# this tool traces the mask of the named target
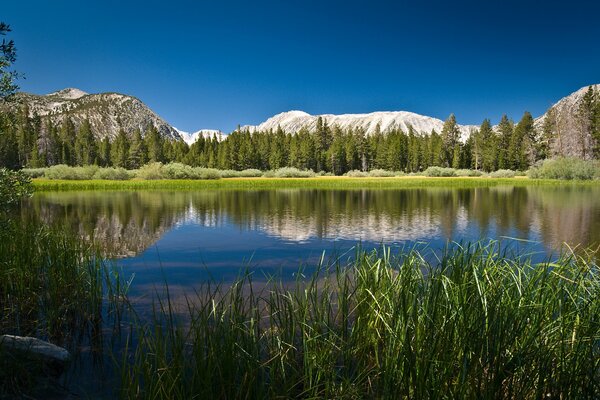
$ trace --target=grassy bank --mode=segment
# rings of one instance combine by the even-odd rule
[[[254,288],[250,274],[228,287],[206,286],[181,311],[168,298],[155,302],[154,321],[134,323],[130,356],[121,360],[121,393],[124,398],[386,398],[449,399],[478,398],[483,399],[598,398],[600,393],[600,276],[597,264],[576,256],[564,257],[555,262],[536,265],[518,255],[498,254],[496,246],[476,245],[448,252],[431,264],[417,251],[394,257],[385,252],[357,255],[357,261],[347,267],[322,268],[313,276],[299,278],[295,285],[274,282],[265,289]]]
[[[306,178],[259,178],[229,178],[214,180],[186,180],[182,179],[113,181],[107,180],[64,180],[34,179],[33,184],[36,191],[87,190],[142,190],[146,189],[183,190],[216,189],[266,189],[289,188],[326,189],[397,188],[428,187],[481,187],[503,185],[599,185],[600,181],[565,181],[546,179],[530,179],[525,177],[513,178],[492,178],[474,177],[470,178],[436,177],[408,177],[374,178],[322,177]]]

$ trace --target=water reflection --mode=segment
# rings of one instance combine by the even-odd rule
[[[28,217],[39,218],[50,224],[68,223],[83,236],[100,242],[108,254],[123,257],[139,254],[154,244],[167,232],[182,226],[195,226],[200,237],[204,228],[233,227],[242,232],[260,232],[274,239],[302,244],[316,239],[324,241],[338,240],[393,243],[410,241],[469,240],[507,236],[543,242],[547,248],[558,249],[562,243],[592,245],[600,240],[600,188],[587,186],[523,187],[502,187],[463,189],[439,188],[396,190],[295,190],[171,192],[158,191],[120,192],[72,192],[36,194],[24,210]]]

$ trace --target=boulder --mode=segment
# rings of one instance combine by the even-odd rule
[[[69,352],[63,348],[37,338],[31,337],[25,337],[9,335],[0,335],[0,346],[3,351],[14,353],[20,353],[28,357],[41,361],[41,362],[62,367],[70,360],[71,356]]]

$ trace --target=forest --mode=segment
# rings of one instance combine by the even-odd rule
[[[67,114],[60,124],[53,124],[51,119],[34,115],[25,103],[16,113],[0,113],[0,166],[13,169],[38,168],[62,164],[72,166],[97,165],[101,167],[116,167],[136,169],[150,162],[178,162],[195,167],[203,167],[227,170],[259,169],[264,171],[287,167],[324,172],[340,175],[354,170],[367,171],[378,169],[410,173],[422,171],[432,166],[479,170],[487,172],[502,169],[525,171],[538,161],[557,156],[567,156],[563,143],[566,139],[557,117],[550,111],[540,127],[536,128],[532,115],[527,111],[516,124],[505,115],[494,128],[489,119],[485,119],[478,129],[474,129],[464,142],[460,140],[460,131],[454,114],[449,116],[440,132],[433,131],[428,134],[417,132],[410,127],[407,132],[400,130],[383,133],[378,129],[371,136],[358,129],[343,130],[318,119],[315,131],[302,129],[292,134],[283,132],[281,128],[274,131],[253,132],[239,128],[224,138],[201,138],[189,147],[183,140],[164,139],[153,125],[142,131],[127,132],[122,129],[113,137],[96,138],[88,119],[77,127]],[[577,132],[569,132],[569,142],[574,142],[578,156],[585,159],[600,159],[600,95],[590,86],[577,110]]]

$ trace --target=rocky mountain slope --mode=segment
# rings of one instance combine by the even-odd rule
[[[376,112],[365,114],[349,114],[335,115],[331,114],[317,115],[311,115],[302,111],[289,111],[274,116],[256,126],[247,126],[243,127],[253,132],[258,131],[276,130],[279,126],[285,133],[294,133],[303,128],[310,131],[316,129],[317,120],[320,116],[330,127],[336,125],[342,129],[357,128],[363,129],[367,135],[373,134],[379,128],[383,134],[398,129],[408,132],[410,125],[419,134],[430,134],[433,129],[440,133],[445,122],[439,119],[405,111],[387,112]],[[468,137],[470,130],[478,127],[466,125],[459,126],[463,141]]]
[[[579,115],[579,109],[590,86],[585,86],[560,100],[549,108],[547,112],[535,120],[535,126],[540,140],[543,140],[543,133],[545,124],[549,124],[552,128],[553,137],[549,144],[553,155],[562,155],[575,156],[587,158],[591,155],[589,150],[593,147],[591,135],[584,133],[585,129],[582,125],[581,119]],[[600,96],[600,84],[591,85],[596,94]]]
[[[99,138],[109,137],[114,138],[122,127],[128,134],[139,128],[143,133],[152,123],[162,136],[171,139],[180,140],[181,138],[177,130],[170,125],[138,99],[132,96],[114,93],[89,94],[74,88],[68,88],[45,95],[38,95],[26,93],[18,93],[13,101],[2,105],[13,111],[24,104],[28,104],[31,116],[35,114],[43,118],[50,118],[54,124],[61,124],[67,114],[78,128],[85,119],[89,119],[94,133]]]

